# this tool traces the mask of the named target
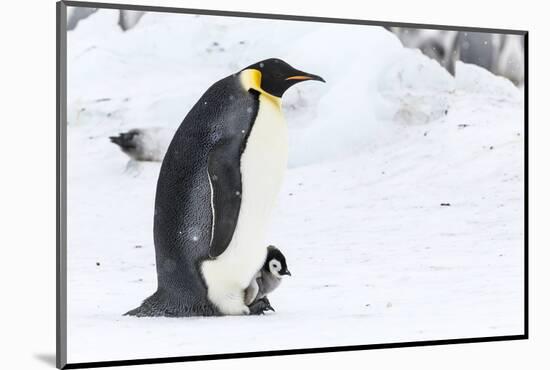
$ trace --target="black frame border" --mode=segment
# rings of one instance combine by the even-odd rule
[[[245,12],[123,4],[62,0],[56,3],[56,128],[57,132],[56,149],[56,284],[56,367],[60,369],[72,369],[151,364],[260,357],[352,351],[378,349],[414,347],[521,340],[529,339],[529,248],[528,195],[529,175],[528,118],[529,102],[528,97],[529,85],[528,66],[529,33],[525,30],[504,29],[410,23],[292,15]],[[169,357],[73,363],[67,363],[67,284],[66,193],[67,189],[66,176],[66,135],[67,47],[67,6],[169,13],[187,14],[310,22],[364,25],[374,26],[415,28],[522,35],[525,40],[524,61],[524,195],[524,334],[518,335],[431,340],[359,345],[281,350]]]

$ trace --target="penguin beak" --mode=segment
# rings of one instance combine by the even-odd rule
[[[110,136],[109,138],[111,142],[115,144],[124,149],[135,149],[137,145],[133,142],[131,138],[130,139],[126,136],[125,138],[124,135],[126,134],[122,134],[118,136]]]
[[[284,271],[280,274],[282,275],[286,275],[291,276],[291,275],[290,271],[286,270],[287,271]]]
[[[121,138],[116,136],[110,136],[109,138],[111,142],[117,144],[117,145],[121,145]]]
[[[296,80],[300,81],[313,80],[322,82],[326,82],[323,78],[317,75],[306,73],[304,72],[300,72],[299,74],[292,76],[286,78],[285,80]]]

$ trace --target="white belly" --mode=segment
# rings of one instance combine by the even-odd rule
[[[233,237],[228,247],[217,259],[203,262],[202,271],[208,287],[208,294],[211,301],[225,314],[237,314],[248,313],[244,300],[244,291],[265,261],[267,251],[265,237],[269,219],[277,198],[283,179],[287,164],[288,150],[288,139],[287,128],[280,107],[277,102],[261,94],[260,98],[259,111],[254,125],[249,135],[245,149],[241,157],[241,169],[242,195],[239,216]]]

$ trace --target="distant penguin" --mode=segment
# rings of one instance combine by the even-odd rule
[[[78,7],[74,7],[70,6],[67,12],[67,30],[70,31],[76,28],[80,21],[87,18],[93,14],[97,12],[97,8]],[[146,12],[141,11],[127,10],[119,10],[119,15],[118,24],[123,31],[129,30],[135,26]]]
[[[513,82],[517,85],[523,85],[525,80],[525,36],[521,35],[501,35],[501,40],[498,57],[494,69],[496,74],[509,78]]]
[[[421,29],[415,29],[395,27],[388,27],[387,29],[397,35],[404,46],[410,48],[417,48],[427,56],[438,61],[451,75],[455,75],[455,65],[457,60],[482,67],[494,74],[509,78],[516,86],[524,83],[524,49],[525,37],[521,35],[504,34],[480,32],[448,31]]]
[[[267,308],[274,311],[267,297],[267,295],[277,289],[281,283],[283,276],[287,275],[290,276],[291,274],[287,267],[286,258],[280,250],[274,246],[271,245],[267,247],[267,256],[264,264],[254,277],[245,292],[245,304],[250,307],[260,301],[261,301],[270,306]]]
[[[465,63],[477,65],[486,69],[486,70],[494,72],[494,66],[498,57],[498,51],[494,45],[494,34],[478,32],[459,32],[457,36],[457,44],[456,48],[459,60]]]
[[[418,49],[427,56],[435,60],[452,75],[455,76],[455,63],[457,58],[456,47],[456,31],[446,31],[426,29],[421,29],[394,27],[388,27],[386,28],[397,36],[405,47],[409,48]]]
[[[264,240],[271,212],[281,186],[287,162],[287,128],[281,109],[281,99],[285,91],[297,83],[311,80],[324,81],[321,77],[298,70],[279,59],[268,59],[252,65],[217,82],[209,88],[190,111],[176,132],[162,163],[157,185],[154,216],[154,238],[158,284],[157,291],[143,302],[141,306],[126,314],[138,316],[191,316],[260,314],[268,308],[264,303],[250,308],[245,304],[245,292],[253,278],[263,265],[267,255]]]
[[[146,13],[142,11],[126,10],[119,10],[119,17],[118,24],[124,32],[134,27],[139,21]]]
[[[109,136],[110,141],[120,147],[120,149],[132,159],[138,161],[154,161],[161,162],[169,144],[174,131],[166,128],[140,128],[136,129],[132,129],[127,132],[120,133],[118,136]]]
[[[80,21],[87,18],[99,10],[97,8],[77,7],[67,7],[67,31],[71,31],[71,30],[75,29]]]
[[[458,59],[465,63],[474,64],[484,68],[496,75],[502,76],[507,78],[517,85],[523,84],[524,80],[524,35],[518,35],[489,33],[477,32],[459,32],[457,39],[457,47]]]

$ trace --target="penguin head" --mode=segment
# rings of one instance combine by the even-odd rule
[[[141,135],[141,131],[137,129],[133,129],[127,132],[121,133],[117,136],[110,136],[109,138],[111,142],[119,146],[123,152],[128,153],[133,151],[137,148],[138,140]]]
[[[265,92],[276,97],[281,98],[285,91],[297,83],[311,80],[325,82],[323,78],[319,76],[295,69],[287,63],[280,59],[274,58],[270,58],[251,65],[241,71],[241,73],[245,72],[250,75],[249,79],[251,80],[248,87]]]
[[[268,248],[268,252],[264,268],[265,269],[278,278],[282,278],[283,275],[287,275],[291,276],[291,274],[287,267],[285,256],[283,254],[279,249],[274,246],[270,245]]]

